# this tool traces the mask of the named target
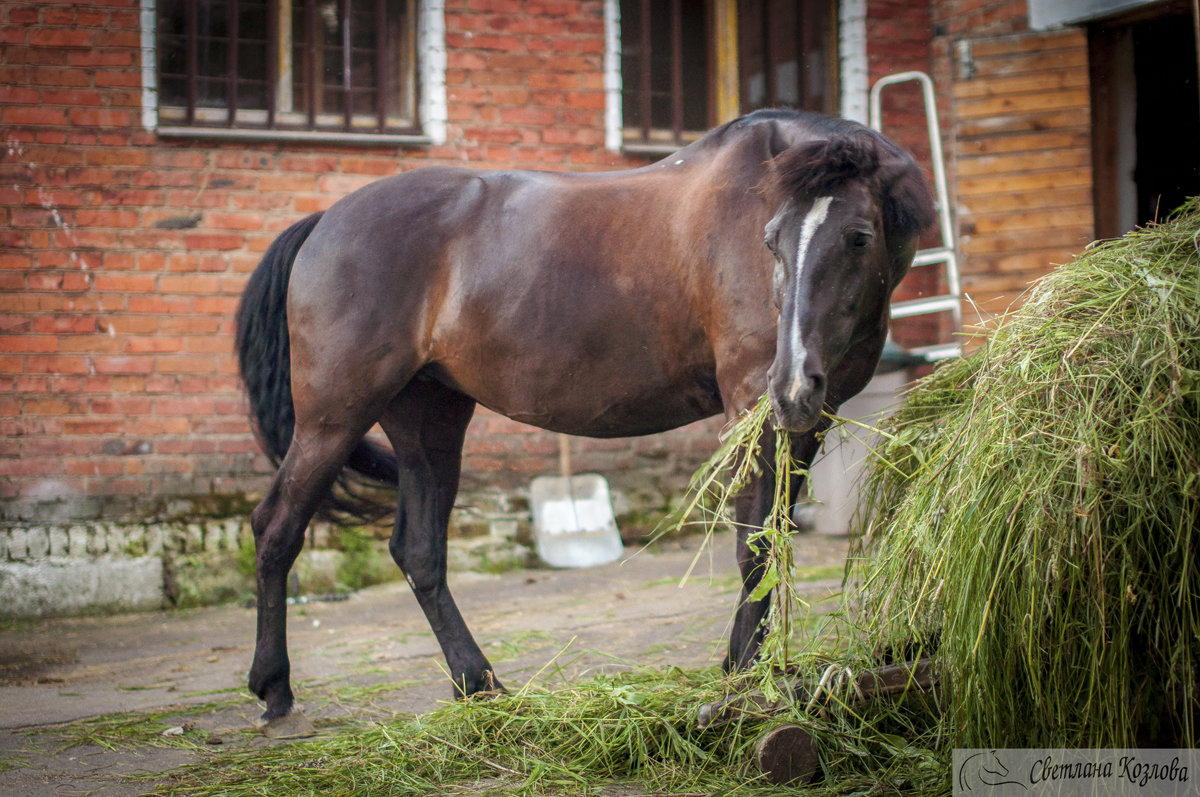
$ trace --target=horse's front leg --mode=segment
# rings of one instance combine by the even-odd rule
[[[770,553],[769,540],[760,539],[752,546],[747,538],[762,527],[773,505],[776,479],[775,456],[775,432],[767,429],[762,440],[758,474],[735,500],[735,515],[737,531],[736,554],[742,582],[742,587],[729,641],[729,647],[723,667],[726,672],[739,671],[749,666],[757,655],[766,632],[764,620],[770,604],[770,594],[753,601],[749,598],[761,582]],[[818,431],[814,430],[791,439],[792,458],[799,467],[807,468],[819,448]],[[789,506],[794,505],[804,479],[794,479],[790,486]]]

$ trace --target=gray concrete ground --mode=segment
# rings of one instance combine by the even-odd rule
[[[249,730],[261,709],[243,687],[254,643],[254,611],[248,607],[219,608],[33,622],[0,631],[0,794],[21,796],[97,794],[111,797],[155,792],[155,777],[202,754],[152,743],[107,746],[100,740],[75,744],[102,726],[93,719],[126,712],[149,727],[168,727],[206,739],[208,753],[274,743]],[[615,564],[584,570],[520,570],[497,575],[456,573],[450,583],[463,612],[507,687],[535,680],[549,688],[602,670],[642,665],[719,666],[738,587],[732,537],[726,533],[702,549],[700,537],[669,542]],[[318,729],[430,710],[451,694],[438,646],[404,581],[365,590],[339,602],[309,602],[290,609],[288,635],[299,704]],[[797,541],[797,565],[812,574],[803,591],[814,598],[836,591],[846,547],[844,538],[810,533]],[[135,772],[151,779],[131,781]]]

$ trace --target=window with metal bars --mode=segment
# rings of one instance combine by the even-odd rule
[[[716,119],[719,39],[723,34],[715,20],[720,7],[732,2],[736,8],[736,24],[725,29],[732,47],[736,47],[737,57],[730,63],[737,72],[735,104],[742,114],[762,107],[787,107],[825,112],[836,111],[836,0],[620,0],[621,105],[623,146],[630,151],[668,149],[686,144],[725,119]]]
[[[713,51],[710,0],[622,0],[621,5],[621,49],[623,138],[626,145],[679,146],[697,138],[711,125],[711,63]]]
[[[743,114],[764,107],[784,107],[828,113],[835,112],[836,77],[835,2],[831,0],[742,0],[739,4],[738,26],[740,103]]]
[[[415,0],[158,0],[156,39],[160,120],[163,124],[196,127],[349,133],[415,133],[416,127]]]

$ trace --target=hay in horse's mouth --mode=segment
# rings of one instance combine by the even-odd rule
[[[794,620],[793,609],[807,605],[794,586],[792,539],[798,530],[791,516],[794,479],[807,479],[809,470],[792,457],[789,434],[775,426],[771,398],[765,393],[752,408],[745,411],[722,431],[720,448],[692,476],[685,499],[660,525],[656,534],[685,529],[698,529],[709,537],[718,529],[731,523],[732,500],[762,470],[763,442],[773,435],[775,480],[772,506],[761,527],[747,530],[747,541],[754,549],[768,553],[762,577],[748,599],[759,600],[771,595],[772,603],[766,619],[769,630],[762,647],[755,670],[761,687],[774,698],[778,697],[773,674],[787,668],[790,663],[790,644]],[[701,546],[693,565],[699,560],[706,546]]]

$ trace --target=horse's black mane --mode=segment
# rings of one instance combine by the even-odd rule
[[[891,226],[907,235],[917,234],[936,219],[931,193],[918,166],[911,156],[879,133],[857,122],[817,113],[781,108],[755,110],[719,128],[714,137],[718,142],[739,131],[770,123],[784,123],[781,127],[799,125],[811,134],[802,141],[779,140],[773,147],[769,182],[789,196],[814,196],[829,191],[849,179],[876,179],[885,198],[885,211]]]
[[[753,111],[730,122],[714,131],[716,137],[721,138],[727,135],[768,123],[779,122],[803,125],[821,138],[834,138],[859,134],[865,134],[875,138],[891,147],[890,143],[876,132],[855,121],[821,113],[785,108],[766,108]]]

